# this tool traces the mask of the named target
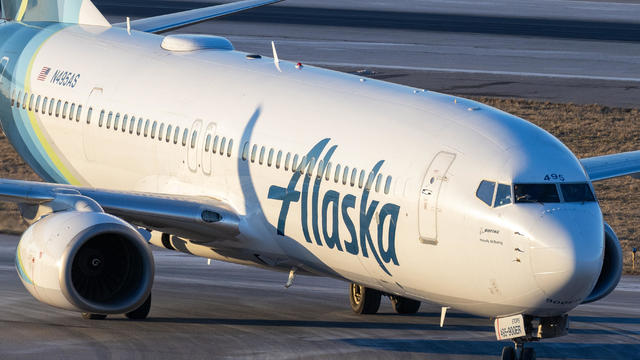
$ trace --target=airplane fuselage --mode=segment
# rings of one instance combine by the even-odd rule
[[[102,188],[170,194],[206,196],[226,201],[244,216],[239,237],[193,239],[178,250],[209,258],[287,270],[293,267],[310,273],[341,278],[397,295],[438,303],[475,314],[494,317],[521,313],[542,316],[563,314],[577,306],[592,291],[603,262],[603,218],[597,202],[515,203],[512,184],[590,183],[577,158],[558,139],[524,120],[470,100],[287,62],[276,64],[269,58],[256,59],[234,50],[169,51],[161,47],[164,37],[117,28],[57,24],[27,25],[9,22],[0,25],[0,57],[6,63],[0,86],[0,118],[4,132],[18,152],[41,177],[47,181]],[[508,186],[502,206],[481,201],[477,196],[482,180]]]

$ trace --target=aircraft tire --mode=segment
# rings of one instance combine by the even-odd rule
[[[531,348],[524,348],[522,353],[521,360],[536,360],[536,356],[535,349]]]
[[[141,306],[134,310],[130,312],[125,314],[127,318],[131,319],[132,320],[143,320],[147,318],[149,314],[151,305],[151,295],[150,293],[147,299]]]
[[[108,315],[83,312],[82,314],[82,318],[88,320],[103,320],[107,318],[107,316]]]
[[[399,296],[391,296],[391,302],[394,309],[398,314],[413,314],[417,313],[421,305],[422,302],[411,299]]]
[[[377,290],[368,288],[362,285],[351,283],[350,287],[349,296],[352,310],[357,314],[376,314],[380,306],[381,296],[381,292]]]
[[[502,351],[501,358],[501,360],[515,360],[516,358],[516,352],[514,347],[512,346],[505,346]]]

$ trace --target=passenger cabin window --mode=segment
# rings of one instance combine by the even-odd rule
[[[332,167],[332,163],[330,162],[328,162],[324,171],[325,180],[328,181],[330,180],[331,171]]]
[[[59,100],[57,102],[55,114],[56,117],[60,117],[61,112],[62,102],[63,101]]]
[[[180,131],[180,127],[178,125],[175,130],[173,143],[176,144],[178,143],[178,140]]]
[[[321,180],[323,176],[325,168],[325,165],[324,160],[320,160],[318,163],[318,168],[317,172],[316,177],[318,180]]]
[[[231,157],[232,153],[233,145],[233,139],[229,139],[227,150],[227,157]]]
[[[337,164],[335,169],[334,182],[336,183],[340,182],[339,181],[341,170],[341,165],[339,164]]]
[[[561,191],[565,202],[592,202],[596,201],[593,193],[590,187],[587,183],[575,183],[573,184],[560,184]]]
[[[62,116],[63,119],[66,119],[67,117],[68,112],[69,108],[69,103],[67,102],[65,102],[63,107]]]
[[[41,101],[41,97],[39,94],[36,101],[35,107],[34,109],[36,113],[39,112]]]
[[[292,169],[291,167],[292,172],[295,172],[297,170],[298,166],[299,157],[298,154],[295,154],[293,158]]]
[[[49,116],[53,116],[54,109],[55,105],[55,100],[53,97],[50,102],[49,109]]]
[[[514,184],[514,194],[516,203],[529,203],[533,202],[546,203],[556,203],[561,201],[557,189],[556,184]]]
[[[379,174],[377,177],[376,181],[375,190],[376,192],[380,192],[382,183],[382,178],[383,178],[382,174]]]
[[[113,112],[109,112],[109,113],[107,117],[106,128],[109,129],[111,128],[111,124],[113,120]]]
[[[247,142],[245,142],[243,146],[242,153],[242,155],[241,156],[243,161],[245,161],[248,159],[249,155],[249,143]]]
[[[226,137],[223,137],[221,141],[221,142],[220,146],[219,151],[220,156],[223,156],[225,151],[225,148],[227,140]]]
[[[167,128],[166,136],[165,141],[167,143],[169,143],[171,138],[172,130],[172,125],[168,125]]]
[[[29,107],[28,105],[29,111],[31,111],[33,110],[33,108],[35,95],[33,93],[30,97],[29,102]]]
[[[258,161],[260,165],[262,165],[264,161],[265,153],[265,148],[266,147],[262,146],[260,152],[259,159]]]
[[[250,158],[251,163],[255,163],[255,161],[257,153],[257,145],[254,144],[252,148],[251,155],[251,160]]]
[[[299,170],[300,174],[304,174],[305,170],[305,168],[307,165],[308,164],[308,160],[306,156],[303,156],[301,159],[300,163],[298,167],[298,172]]]
[[[218,149],[219,142],[220,140],[218,135],[217,134],[214,138],[213,145],[213,152],[214,154],[217,153]]]
[[[46,112],[48,101],[48,97],[46,97],[43,99],[42,106],[42,114],[46,114]]]
[[[476,196],[481,200],[487,204],[488,206],[492,206],[494,191],[496,183],[491,181],[483,180],[480,184],[476,192]]]
[[[285,171],[287,171],[289,170],[289,166],[291,161],[291,154],[292,153],[288,152],[285,159]]]
[[[210,148],[212,138],[211,134],[207,134],[207,138],[206,136],[204,151],[207,152],[211,149]]]
[[[117,131],[119,128],[121,115],[120,113],[116,113],[114,121],[114,131]]]
[[[93,109],[91,106],[88,110],[86,122],[88,124],[90,124],[92,116],[93,110]]]
[[[190,145],[193,150],[196,147],[197,143],[197,131],[193,131],[191,140],[191,144]]]
[[[154,121],[152,125],[151,135],[151,139],[155,139],[156,134],[157,130],[157,121]],[[194,133],[195,135],[195,132]]]
[[[122,121],[122,125],[121,130],[122,132],[126,132],[128,122],[129,118],[129,117],[126,113],[123,117]]]
[[[386,182],[384,190],[384,193],[388,195],[390,192],[392,180],[392,178],[391,176],[387,176]]]
[[[135,130],[136,124],[136,118],[135,116],[131,116],[129,128],[129,134],[133,134]]]
[[[267,166],[270,167],[273,165],[274,150],[272,147],[269,152],[267,162]]]
[[[28,92],[25,92],[24,95],[22,105],[22,109],[26,109],[27,108],[27,104],[29,97],[27,96],[29,96]]]
[[[145,121],[144,130],[144,134],[143,132],[144,137],[148,137],[149,133],[150,121],[151,120],[147,119]]]
[[[73,120],[74,119],[75,111],[75,105],[76,107],[75,103],[72,103],[69,111],[69,120]]]
[[[276,158],[276,167],[278,170],[281,166],[282,156],[283,154],[281,150],[279,151],[278,152]]]
[[[75,116],[76,122],[79,122],[81,118],[83,107],[82,105],[78,105],[77,108],[76,114]]]
[[[313,156],[309,162],[307,173],[308,176],[311,177],[315,168],[316,162],[316,160]]]
[[[139,117],[136,132],[138,136],[141,135],[142,131],[143,119]]]
[[[164,131],[165,124],[163,123],[161,123],[161,124],[158,131],[158,139],[159,141],[163,141]]]
[[[344,167],[343,175],[342,184],[345,185],[347,184],[349,172],[349,167],[347,166]]]

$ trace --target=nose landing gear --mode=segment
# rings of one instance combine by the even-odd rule
[[[503,348],[501,358],[503,360],[536,360],[535,350],[529,347],[525,347],[525,343],[538,341],[542,339],[564,336],[568,333],[568,315],[564,315],[551,317],[535,317],[527,315],[519,316],[523,320],[524,332],[519,333],[520,336],[510,338],[516,346],[507,346]],[[509,337],[500,338],[499,334],[508,334],[508,332],[501,332],[498,326],[498,321],[496,321],[496,333],[500,341]]]

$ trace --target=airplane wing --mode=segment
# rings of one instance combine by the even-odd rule
[[[154,33],[161,33],[173,30],[212,19],[255,8],[276,3],[284,0],[245,0],[219,5],[164,15],[136,20],[130,22],[132,29],[145,32]],[[115,26],[126,27],[126,23],[115,24]]]
[[[172,196],[157,194],[94,189],[47,183],[15,180],[0,179],[0,200],[30,206],[35,206],[53,204],[57,197],[67,195],[78,195],[92,199],[100,205],[104,211],[137,226],[195,240],[202,243],[219,240],[229,240],[239,233],[240,216],[227,204],[219,200],[207,197],[185,196]]]
[[[582,159],[580,161],[590,178],[594,182],[617,177],[630,175],[635,178],[640,178],[640,151],[634,151],[632,152],[620,153],[616,154],[600,156]]]

